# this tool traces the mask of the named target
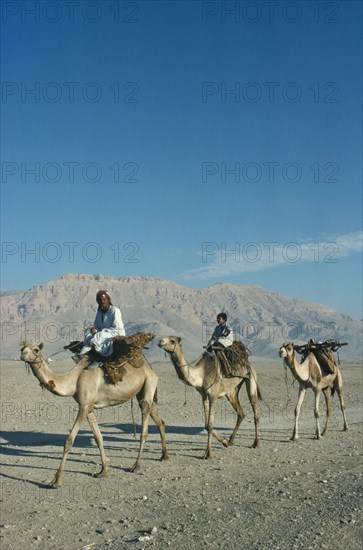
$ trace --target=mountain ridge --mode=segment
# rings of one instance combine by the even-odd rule
[[[103,287],[109,291],[114,305],[120,306],[127,334],[140,330],[156,334],[147,355],[154,359],[162,359],[162,354],[157,346],[159,338],[174,333],[182,336],[186,353],[200,355],[214,328],[216,314],[220,311],[225,311],[234,330],[236,339],[244,341],[254,355],[277,358],[278,350],[283,341],[292,340],[301,343],[311,338],[317,341],[331,338],[350,342],[344,350],[344,357],[362,359],[362,322],[347,314],[338,312],[327,306],[306,301],[300,298],[289,298],[278,292],[265,289],[259,286],[241,285],[220,282],[201,289],[193,289],[165,279],[145,276],[125,277],[115,277],[99,274],[67,273],[53,280],[34,286],[27,290],[5,291],[1,295],[2,345],[1,358],[17,357],[19,350],[19,341],[25,339],[43,340],[47,354],[53,353],[74,339],[82,339],[85,329],[93,323],[97,305],[95,299],[96,292]]]

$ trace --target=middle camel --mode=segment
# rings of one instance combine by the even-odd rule
[[[252,447],[256,448],[259,444],[259,413],[257,407],[257,401],[262,398],[258,387],[256,371],[250,365],[241,367],[240,375],[227,378],[223,377],[220,367],[208,353],[204,353],[195,366],[190,366],[185,359],[181,346],[181,338],[177,336],[170,336],[160,340],[158,345],[168,353],[180,379],[188,385],[193,387],[201,394],[203,403],[205,419],[205,427],[208,433],[208,441],[204,459],[212,458],[211,443],[212,434],[226,447],[232,445],[239,427],[245,415],[238,397],[241,386],[245,383],[249,399],[253,410],[255,430],[255,439]],[[236,424],[228,441],[214,430],[214,416],[218,399],[225,396],[228,400],[237,414]]]

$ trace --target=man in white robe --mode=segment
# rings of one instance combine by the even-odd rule
[[[112,338],[119,335],[124,336],[125,332],[120,309],[112,305],[111,298],[108,292],[104,290],[100,290],[95,297],[98,304],[98,308],[93,326],[91,327],[90,332],[83,342],[83,346],[80,352],[81,356],[88,352],[93,348],[96,352],[103,356],[108,356],[112,354],[113,350],[113,343]]]

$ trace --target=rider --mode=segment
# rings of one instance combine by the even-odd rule
[[[219,313],[217,316],[217,322],[218,324],[215,329],[210,340],[207,345],[207,351],[212,351],[212,349],[221,349],[229,347],[233,344],[234,337],[232,328],[227,322],[227,315],[224,313]]]
[[[81,356],[89,352],[92,348],[98,353],[103,356],[108,356],[112,354],[113,350],[113,342],[112,338],[119,335],[124,336],[125,332],[120,309],[112,305],[110,294],[105,290],[101,290],[97,292],[96,299],[98,307],[94,323],[90,330],[90,334],[88,334],[83,343],[83,347],[80,351]]]

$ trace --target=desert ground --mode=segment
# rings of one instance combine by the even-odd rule
[[[130,403],[96,412],[110,465],[110,476],[101,479],[92,477],[100,468],[99,453],[87,423],[82,426],[68,459],[62,487],[56,490],[47,486],[58,467],[64,443],[77,412],[77,404],[70,398],[59,398],[41,389],[38,382],[21,361],[2,361],[1,366],[1,425],[2,431],[0,544],[2,550],[44,549],[85,550],[112,550],[130,548],[218,549],[223,548],[269,549],[360,549],[363,538],[362,509],[362,365],[342,363],[349,431],[342,432],[343,422],[337,395],[333,397],[330,430],[322,440],[314,440],[313,393],[309,391],[303,405],[299,441],[290,441],[298,389],[289,372],[286,380],[282,361],[250,359],[257,371],[264,402],[260,403],[260,448],[250,449],[254,436],[253,419],[245,388],[241,388],[240,397],[246,414],[233,447],[225,448],[214,439],[213,443],[214,459],[207,461],[202,459],[206,444],[201,398],[195,389],[186,387],[178,378],[169,360],[161,354],[160,362],[151,364],[159,376],[158,409],[166,423],[169,460],[160,463],[161,449],[159,436],[152,421],[140,471],[135,473],[129,471],[136,458],[138,448]],[[215,421],[216,429],[228,436],[235,421],[235,414],[226,399],[220,399]],[[73,366],[71,361],[53,361],[50,366],[57,372],[64,372]],[[138,435],[140,428],[140,414],[135,400],[134,412]],[[321,420],[326,416],[323,398],[321,404]]]

